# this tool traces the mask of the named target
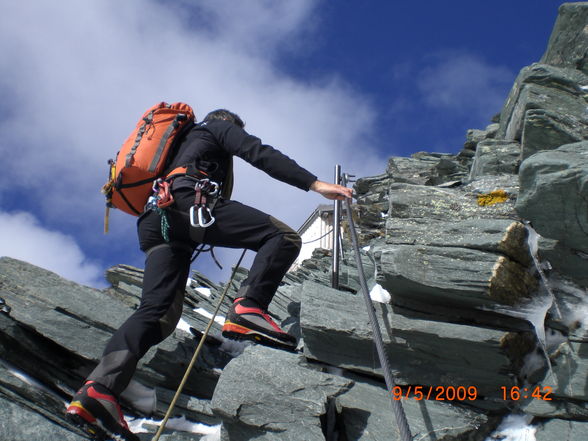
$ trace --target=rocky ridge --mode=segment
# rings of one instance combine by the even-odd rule
[[[410,157],[391,157],[383,174],[357,180],[354,216],[362,243],[361,257],[371,291],[388,291],[391,301],[374,304],[392,369],[414,439],[450,441],[500,439],[494,432],[506,415],[519,414],[533,427],[537,441],[557,439],[580,440],[588,427],[588,39],[588,3],[563,4],[543,60],[521,70],[497,120],[483,130],[468,130],[464,147],[457,155],[420,152]],[[328,250],[318,250],[283,282],[269,310],[278,323],[300,338],[299,352],[293,353],[228,341],[220,336],[221,319],[216,323],[174,413],[212,426],[221,424],[222,440],[400,440],[372,338],[351,248],[345,240],[339,290],[330,289],[331,258]],[[143,272],[122,264],[106,271],[111,288],[98,290],[74,284],[40,268],[6,257],[0,259],[0,296],[5,303],[0,317],[0,440],[85,440],[82,433],[63,419],[64,405],[97,362],[109,336],[138,305]],[[223,288],[195,272],[186,288],[182,327],[142,359],[133,383],[121,398],[128,416],[162,419]],[[198,440],[207,436],[175,430],[172,425],[161,440]],[[232,299],[247,270],[240,269],[227,297]],[[148,426],[151,433],[140,433],[141,439],[150,440],[156,428]],[[219,315],[226,315],[228,299]]]

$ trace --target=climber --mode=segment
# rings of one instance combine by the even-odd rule
[[[296,339],[282,330],[268,315],[267,310],[282,278],[298,255],[301,244],[300,236],[292,229],[275,218],[256,209],[230,199],[232,184],[232,158],[236,155],[275,178],[306,191],[313,190],[328,199],[343,200],[352,196],[352,189],[321,181],[290,158],[245,131],[243,122],[239,116],[229,111],[221,109],[209,113],[202,122],[194,125],[180,142],[169,169],[188,165],[188,174],[174,179],[171,188],[174,203],[163,212],[148,208],[138,219],[138,232],[140,247],[146,254],[141,305],[114,334],[105,349],[100,362],[74,397],[66,412],[79,423],[94,424],[96,419],[111,432],[133,439],[118,405],[118,397],[130,381],[139,360],[152,346],[160,342],[173,332],[181,316],[185,286],[189,274],[191,254],[199,244],[234,248],[246,248],[257,252],[248,275],[239,288],[236,298],[229,311],[222,332],[225,337],[236,339],[250,339],[269,345],[292,349],[296,347]],[[194,213],[195,199],[199,205],[197,220]],[[204,177],[209,185],[203,190],[201,183]]]

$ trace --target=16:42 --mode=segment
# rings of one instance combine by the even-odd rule
[[[548,386],[537,386],[533,388],[520,387],[516,386],[507,387],[501,385],[502,397],[505,400],[517,401],[521,399],[525,399],[532,398],[536,399],[541,400],[551,401],[552,388]]]

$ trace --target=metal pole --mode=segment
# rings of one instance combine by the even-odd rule
[[[331,284],[333,289],[339,289],[340,243],[340,227],[341,205],[341,201],[335,199],[334,203],[333,224],[332,268]],[[335,184],[340,185],[341,181],[341,167],[338,163],[335,167],[334,182]]]

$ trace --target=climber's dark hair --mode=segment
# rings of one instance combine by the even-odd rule
[[[203,121],[205,122],[209,122],[213,120],[226,120],[231,122],[244,129],[245,124],[241,118],[236,114],[225,109],[218,109],[213,111],[212,111],[206,115]]]

